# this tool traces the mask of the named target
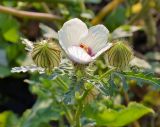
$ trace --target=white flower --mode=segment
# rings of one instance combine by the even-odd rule
[[[88,29],[85,23],[80,20],[81,19],[75,18],[64,23],[63,27],[58,31],[58,34],[59,42],[61,46],[64,50],[70,59],[75,62],[81,64],[86,64],[92,61],[105,51],[109,49],[111,47],[111,43],[107,43],[109,32],[107,28],[103,25],[97,25],[92,27]]]

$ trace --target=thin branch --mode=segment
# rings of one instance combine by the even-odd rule
[[[7,7],[3,7],[5,6],[0,5],[0,13],[10,14],[17,17],[22,18],[27,18],[39,20],[58,20],[62,19],[58,16],[52,14],[44,13],[34,12],[30,12],[19,10],[13,8]]]
[[[95,18],[92,18],[94,19],[90,22],[94,25],[95,25],[101,22],[102,19],[110,12],[114,9],[125,0],[114,0],[102,8]]]

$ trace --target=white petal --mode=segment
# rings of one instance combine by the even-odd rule
[[[80,39],[85,36],[86,36],[88,32],[88,28],[87,28],[86,24],[79,19],[77,18],[73,18],[75,19],[72,19],[64,23],[63,27],[59,30],[61,31],[58,31],[59,42],[63,49],[65,50],[70,46],[78,46],[80,42]]]
[[[96,55],[91,58],[94,59],[95,59],[99,56],[104,52],[111,48],[113,44],[111,43],[107,43],[106,46],[96,53]]]
[[[85,44],[91,48],[93,52],[93,54],[95,54],[100,50],[105,47],[106,47],[107,42],[109,34],[109,32],[107,28],[103,25],[98,25],[91,27],[89,30],[88,35],[81,40],[81,42]]]
[[[85,50],[79,47],[75,46],[72,46],[68,48],[68,52],[67,53],[70,59],[77,63],[84,64],[86,64],[92,61],[93,61],[93,60],[90,55],[87,54]]]

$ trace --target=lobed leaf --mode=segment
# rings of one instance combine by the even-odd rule
[[[155,77],[154,76],[154,75],[142,73],[143,72],[135,72],[137,73],[133,72],[122,72],[119,74],[121,74],[127,78],[132,79],[133,79],[137,80],[138,84],[139,82],[141,86],[142,83],[148,83],[153,85],[157,88],[160,88],[160,79]]]
[[[17,73],[30,71],[33,72],[38,71],[40,73],[44,73],[44,68],[38,67],[35,65],[29,65],[31,66],[26,66],[16,67],[12,68],[11,72],[13,73]]]

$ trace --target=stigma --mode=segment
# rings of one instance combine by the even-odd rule
[[[82,49],[83,49],[91,56],[93,56],[92,49],[88,46],[82,43],[79,45]]]

